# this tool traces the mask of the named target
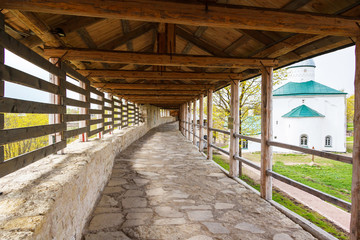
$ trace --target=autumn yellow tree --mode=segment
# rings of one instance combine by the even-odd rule
[[[45,125],[49,123],[48,114],[16,114],[6,113],[4,117],[5,119],[5,129],[11,129],[18,128],[35,126],[40,125]],[[48,145],[48,136],[44,136],[42,137],[34,138],[16,142],[11,143],[4,145],[4,160],[9,159],[17,156],[34,150]]]
[[[352,95],[348,97],[346,102],[347,104],[347,108],[346,113],[347,121],[348,123],[352,123],[354,119],[354,95]]]

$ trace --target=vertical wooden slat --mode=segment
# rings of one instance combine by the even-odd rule
[[[79,127],[81,128],[83,127],[87,127],[87,128],[86,132],[79,136],[81,142],[87,142],[88,140],[90,129],[89,120],[84,120],[86,121],[80,121]],[[85,96],[80,94],[80,100],[85,102],[89,102],[90,100],[90,84],[89,82],[83,83],[85,82],[80,81],[80,87],[84,88],[86,90],[86,94]],[[80,108],[80,109],[79,113],[89,115],[89,108]],[[91,117],[87,118],[90,119],[90,118]]]
[[[52,74],[50,74],[49,79],[50,77],[50,82],[60,87],[60,94],[58,95],[54,94],[50,94],[50,101],[52,104],[63,105],[65,108],[64,102],[64,98],[66,98],[66,89],[65,85],[66,79],[66,73],[64,72],[63,76],[59,76]],[[61,141],[66,141],[66,138],[63,132],[58,132],[60,133],[56,133],[51,137],[50,135],[50,144],[54,144]],[[62,114],[54,114],[49,117],[50,124],[54,124],[63,123],[64,121],[64,115]],[[61,68],[61,62],[59,58],[50,58],[49,61],[56,66],[60,68]],[[62,150],[57,153],[59,154],[63,154],[64,150],[62,148]]]
[[[193,103],[193,144],[196,145],[196,136],[195,138],[196,132],[196,124],[197,123],[196,119],[197,121],[196,116],[196,102],[198,101],[194,100]]]
[[[261,174],[260,189],[261,197],[267,200],[272,200],[272,180],[271,176],[267,176],[266,171],[272,169],[272,152],[271,148],[268,144],[268,141],[271,140],[272,136],[272,85],[273,69],[269,67],[263,68],[262,69],[261,97]]]
[[[104,94],[103,92],[101,96],[98,96],[98,100],[100,100],[103,102],[101,103],[103,104],[99,105],[99,110],[101,107],[102,112],[101,116],[102,122],[104,122],[104,103],[105,105],[104,98]],[[99,123],[98,126],[98,128],[104,128],[104,124],[102,123]],[[101,139],[103,135],[103,132],[99,132],[98,135],[99,139]]]
[[[210,160],[212,160],[213,152],[212,147],[209,145],[212,144],[213,132],[209,129],[213,127],[213,121],[212,117],[213,113],[212,106],[213,108],[213,91],[211,88],[209,91],[208,89],[207,100],[207,158]]]
[[[187,114],[188,130],[188,140],[191,140],[191,132],[190,134],[191,128],[191,102],[188,102],[187,107]]]
[[[203,109],[203,100],[204,96],[205,95],[201,94],[199,102],[199,125],[200,123],[199,132],[199,151],[202,152],[203,152],[203,119],[204,121],[203,116],[204,118],[203,114],[204,110]]]
[[[234,133],[238,134],[239,132],[239,80],[233,80],[231,83],[231,101],[230,112],[232,125],[230,129],[230,147],[229,151],[230,169],[229,174],[233,177],[237,177],[239,174],[239,166],[238,161],[234,157],[238,155],[239,149],[239,143],[238,138],[234,137]]]
[[[111,96],[111,103],[112,107],[111,105],[112,109],[112,123],[111,127],[112,129],[112,133],[114,130],[114,126],[115,122],[114,117],[115,119],[114,109],[115,111],[115,105],[114,96]]]
[[[352,185],[352,201],[351,212],[350,235],[350,240],[356,240],[360,239],[360,37],[358,37],[356,42],[355,55],[356,62],[355,67],[355,80],[354,84],[355,88],[354,90],[355,94],[355,101],[354,124],[354,133],[353,156],[353,162]]]
[[[0,71],[0,97],[3,97],[4,95],[5,88],[1,70]],[[5,56],[5,49],[0,44],[0,64],[4,64]],[[5,31],[4,19],[4,15],[0,12],[0,29]],[[3,129],[4,129],[4,124],[5,119],[4,118],[4,114],[0,113],[0,130]],[[3,162],[4,160],[4,146],[1,145],[0,148],[0,162]]]

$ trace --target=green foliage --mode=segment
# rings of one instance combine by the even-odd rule
[[[347,121],[348,123],[352,123],[354,120],[354,95],[352,95],[348,97],[346,101],[347,108],[346,113]]]
[[[45,125],[49,123],[49,119],[47,114],[15,114],[5,113],[4,117],[5,121],[5,129],[28,127],[41,125]],[[11,143],[4,145],[4,159],[6,160],[17,156],[34,150],[48,145],[48,136],[41,136],[43,137],[34,138],[21,141]]]
[[[240,127],[239,132],[243,134],[250,135],[257,135],[260,131],[260,117],[261,103],[260,99],[261,95],[261,81],[260,76],[246,81],[240,82],[239,91],[239,104],[240,110],[239,114],[240,118]],[[213,100],[214,101],[213,110],[213,118],[214,122],[213,124],[214,128],[218,128],[223,129],[227,127],[227,122],[230,115],[230,101],[231,93],[230,86],[228,86],[215,92]],[[286,69],[280,69],[274,72],[274,86],[275,86],[287,78],[287,73]]]

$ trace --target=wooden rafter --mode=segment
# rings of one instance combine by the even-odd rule
[[[126,96],[127,95],[139,95],[150,96],[154,95],[159,96],[169,96],[186,95],[191,96],[198,95],[203,92],[205,91],[203,90],[191,90],[193,91],[187,90],[142,90],[127,90],[117,89],[112,91],[115,93],[117,93],[117,94]]]
[[[63,60],[88,61],[100,62],[117,63],[137,64],[148,65],[177,66],[205,67],[230,68],[252,67],[269,66],[276,66],[278,61],[274,59],[238,58],[227,58],[204,56],[178,55],[164,54],[141,53],[135,52],[110,51],[98,50],[81,49],[59,48],[48,48],[44,50],[44,55],[50,57],[62,57]]]
[[[109,18],[115,18],[142,21],[161,22],[180,24],[203,26],[246,29],[287,32],[329,35],[350,36],[357,36],[359,19],[310,13],[296,12],[291,12],[278,10],[258,8],[252,8],[240,6],[208,4],[208,11],[205,10],[203,4],[162,1],[149,0],[125,1],[118,1],[115,6],[111,0],[104,0],[100,2],[95,0],[86,0],[78,1],[76,5],[72,4],[65,0],[50,0],[46,1],[32,0],[2,0],[0,3],[1,8],[29,11],[73,15]]]
[[[99,88],[116,89],[125,89],[123,90],[129,89],[129,90],[133,89],[146,90],[201,90],[212,89],[214,85],[200,84],[193,85],[187,84],[188,85],[180,84],[129,84],[109,83],[93,83],[92,85]]]

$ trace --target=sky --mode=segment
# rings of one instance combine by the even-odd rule
[[[354,46],[317,57],[314,58],[316,66],[315,77],[315,81],[323,84],[338,90],[343,90],[351,96],[354,92],[355,52]],[[5,87],[5,96],[18,99],[48,103],[50,98],[48,93],[37,90],[6,82]],[[21,58],[6,50],[5,53],[5,64],[48,81],[49,77],[49,73]],[[76,98],[76,96],[72,96],[69,93],[68,97]]]

